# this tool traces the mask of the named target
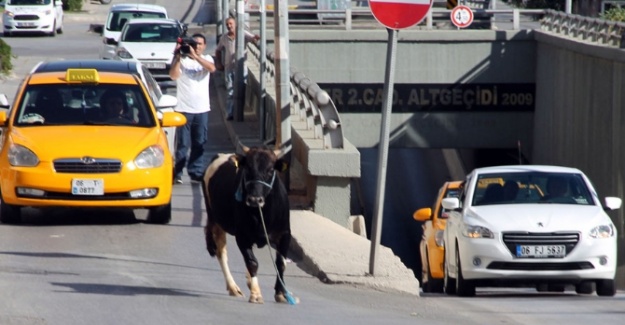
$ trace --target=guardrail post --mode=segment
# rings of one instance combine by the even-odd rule
[[[518,9],[514,9],[513,12],[513,30],[519,30],[520,28],[520,13]]]

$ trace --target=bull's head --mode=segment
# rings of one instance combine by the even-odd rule
[[[271,192],[279,181],[277,173],[287,169],[287,164],[284,160],[280,158],[283,154],[280,150],[271,150],[267,148],[254,147],[250,148],[242,145],[243,155],[233,155],[231,158],[240,171],[241,175],[240,182],[235,197],[240,201],[244,201],[247,206],[252,207],[263,207],[265,203],[265,199]]]

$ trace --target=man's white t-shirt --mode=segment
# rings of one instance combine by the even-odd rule
[[[210,77],[210,72],[202,67],[198,62],[192,59],[186,57],[181,59],[181,75],[177,80],[177,92],[178,104],[176,108],[176,112],[195,113],[202,113],[210,111],[209,83]],[[213,59],[211,55],[202,55],[202,57],[212,63],[214,63]]]

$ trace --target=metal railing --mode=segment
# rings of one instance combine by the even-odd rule
[[[331,100],[327,92],[320,88],[317,84],[302,73],[290,68],[291,117],[292,122],[303,121],[305,126],[303,131],[307,131],[307,138],[310,140],[319,140],[321,149],[336,149],[343,148],[343,143],[344,139],[342,130],[340,117],[335,105]],[[247,59],[249,63],[261,68],[260,50],[257,45],[250,42],[247,46],[248,55]],[[265,62],[265,72],[267,80],[274,80],[275,76],[275,68],[274,64],[275,58],[273,51],[267,50],[267,56]]]
[[[553,10],[546,10],[546,14],[541,21],[541,30],[550,32],[584,41],[621,48],[625,48],[625,23],[605,20],[601,19],[569,14]]]
[[[363,8],[351,9],[353,8],[347,8],[343,10],[301,9],[292,9],[288,10],[289,16],[289,24],[290,28],[297,28],[297,26],[302,26],[308,29],[312,25],[322,25],[328,27],[337,27],[345,30],[378,28],[381,26],[375,19],[369,9]],[[540,17],[545,14],[545,10],[541,9],[485,9],[475,8],[473,10],[476,22],[482,20],[493,22],[495,17],[498,23],[503,23],[507,22],[511,23],[511,29],[516,30],[520,29],[521,22],[528,21],[536,22]],[[451,10],[440,8],[432,8],[428,13],[423,23],[414,26],[408,29],[437,29],[441,22],[450,22],[450,18]],[[260,19],[261,11],[256,9],[245,12],[250,14],[250,19],[249,23],[257,25]],[[273,17],[273,11],[266,11],[267,17]],[[450,28],[456,28],[449,23],[445,27]],[[268,23],[272,25],[273,19],[268,19]],[[333,18],[322,18],[326,16],[330,16]]]

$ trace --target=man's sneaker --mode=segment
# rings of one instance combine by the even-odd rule
[[[180,177],[177,177],[176,179],[175,177],[174,184],[183,184],[183,182],[181,178]]]
[[[191,177],[191,183],[197,184],[202,182],[202,178],[200,177]]]

